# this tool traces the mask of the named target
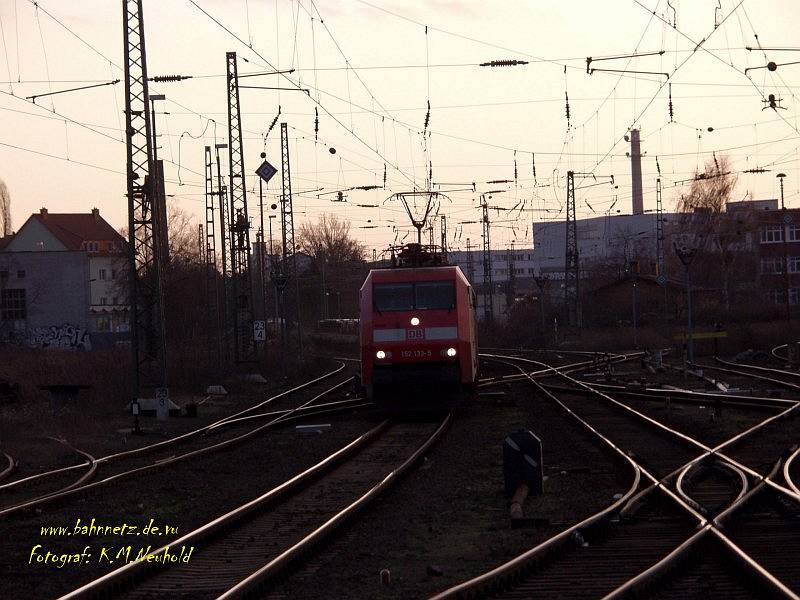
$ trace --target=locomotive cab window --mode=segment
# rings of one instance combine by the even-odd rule
[[[380,312],[389,311],[402,311],[413,310],[413,304],[414,296],[412,283],[395,283],[379,284],[375,283],[373,287],[373,296],[375,309]]]
[[[415,284],[415,308],[425,310],[449,310],[455,308],[455,287],[453,281],[434,281],[432,282],[419,282]]]
[[[455,308],[455,287],[453,281],[433,281],[431,282],[403,283],[376,283],[373,287],[374,308],[379,312],[422,310],[450,310]]]

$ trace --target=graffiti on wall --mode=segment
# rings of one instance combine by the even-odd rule
[[[68,324],[59,326],[39,327],[29,331],[28,339],[28,343],[31,347],[91,350],[91,341],[89,333],[86,329]]]

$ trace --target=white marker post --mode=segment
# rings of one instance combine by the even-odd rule
[[[164,387],[160,387],[155,389],[156,403],[156,415],[158,420],[167,420],[169,416],[169,403],[170,405],[168,388]]]

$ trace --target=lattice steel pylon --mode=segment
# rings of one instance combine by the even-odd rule
[[[155,183],[155,168],[153,158],[142,0],[122,0],[123,14],[126,137],[127,160],[126,164],[129,238],[129,261],[130,333],[133,363],[133,400],[139,399],[143,388],[167,388],[165,324],[163,306],[161,242],[158,238],[157,217],[154,207],[154,194],[151,188]]]
[[[574,172],[568,170],[567,177],[566,212],[566,235],[565,264],[564,279],[565,301],[568,325],[580,327],[581,319],[579,288],[579,258],[577,230]]]
[[[284,291],[288,282],[294,279],[295,291],[295,306],[297,325],[298,347],[302,349],[302,341],[300,325],[299,294],[299,282],[297,278],[296,251],[293,214],[288,128],[287,123],[281,122],[282,191],[281,200],[281,215],[282,257],[279,276],[276,284],[280,292],[283,322],[282,327],[284,344],[288,343],[286,330],[285,299]]]
[[[209,364],[219,367],[223,356],[220,333],[219,295],[216,248],[215,199],[217,193],[214,188],[214,176],[212,151],[210,146],[205,146],[205,244],[204,255],[206,306]]]
[[[493,322],[494,317],[493,296],[492,260],[490,246],[490,225],[487,202],[484,196],[482,200],[483,258],[483,288],[484,310],[484,317],[487,322]]]
[[[251,279],[249,221],[246,192],[245,168],[243,152],[240,104],[238,78],[237,57],[235,52],[226,52],[227,71],[230,197],[231,265],[233,296],[232,300],[234,316],[234,356],[236,362],[251,362],[255,360],[257,351],[252,332],[253,323],[252,289]]]
[[[664,240],[664,219],[662,199],[662,189],[661,180],[659,177],[656,182],[656,240],[657,276],[666,276],[665,271]]]

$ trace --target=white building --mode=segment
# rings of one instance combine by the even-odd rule
[[[128,331],[129,313],[127,282],[128,266],[126,252],[126,241],[111,225],[102,218],[96,208],[89,213],[51,213],[43,207],[38,214],[32,214],[10,241],[5,242],[2,252],[81,252],[85,254],[88,269],[89,303],[87,307],[89,330],[93,333],[115,333]],[[76,286],[85,282],[75,282]]]

